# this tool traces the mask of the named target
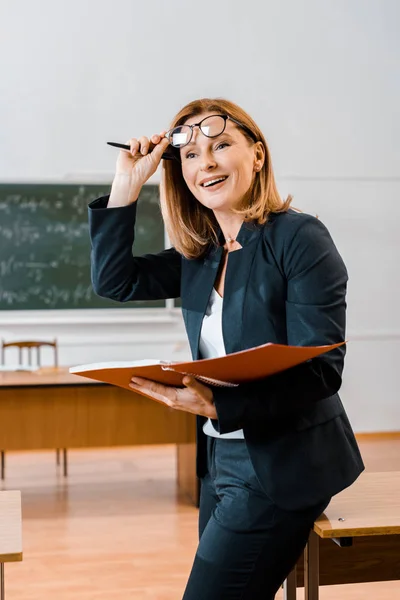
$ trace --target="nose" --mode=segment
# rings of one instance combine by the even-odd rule
[[[214,169],[216,165],[215,162],[211,162],[205,163],[201,166],[201,171],[205,171],[206,172],[210,171]]]
[[[200,168],[201,171],[203,171],[207,172],[215,168],[217,163],[216,163],[215,159],[211,153],[208,152],[203,154],[201,163]]]

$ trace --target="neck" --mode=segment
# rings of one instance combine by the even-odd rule
[[[236,239],[239,232],[244,221],[243,217],[240,216],[233,213],[228,214],[224,213],[224,214],[218,213],[214,211],[215,216],[220,227],[223,235],[225,239],[225,247],[230,248],[236,245]]]

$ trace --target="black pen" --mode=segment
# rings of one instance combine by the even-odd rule
[[[115,142],[107,142],[107,144],[114,147],[123,149],[127,150],[131,150],[129,145]],[[179,163],[180,161],[177,155],[167,153],[163,153],[162,155],[162,159],[169,160],[177,160]],[[155,147],[151,144],[151,146]]]

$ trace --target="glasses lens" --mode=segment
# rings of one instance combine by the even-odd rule
[[[169,133],[169,137],[170,143],[173,147],[179,148],[189,143],[191,136],[191,127],[184,125],[173,128]]]
[[[212,138],[219,136],[224,130],[225,126],[225,119],[220,116],[216,115],[205,118],[200,125],[201,132],[207,137]],[[192,128],[187,125],[182,125],[171,129],[168,133],[168,138],[172,146],[176,148],[180,148],[186,145],[190,142],[192,134]]]
[[[222,133],[225,127],[225,119],[222,117],[217,115],[215,116],[210,116],[203,120],[200,126],[202,133],[206,136],[211,138],[216,137]]]

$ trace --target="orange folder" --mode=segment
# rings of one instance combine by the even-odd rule
[[[336,348],[346,343],[346,341],[331,345],[309,347],[291,346],[268,343],[260,346],[230,354],[222,357],[183,362],[145,361],[126,361],[111,363],[96,363],[71,367],[70,372],[83,377],[129,389],[129,384],[132,377],[141,377],[172,386],[183,386],[182,381],[185,375],[190,375],[207,384],[219,386],[235,387],[242,383],[258,380],[283,371]]]

